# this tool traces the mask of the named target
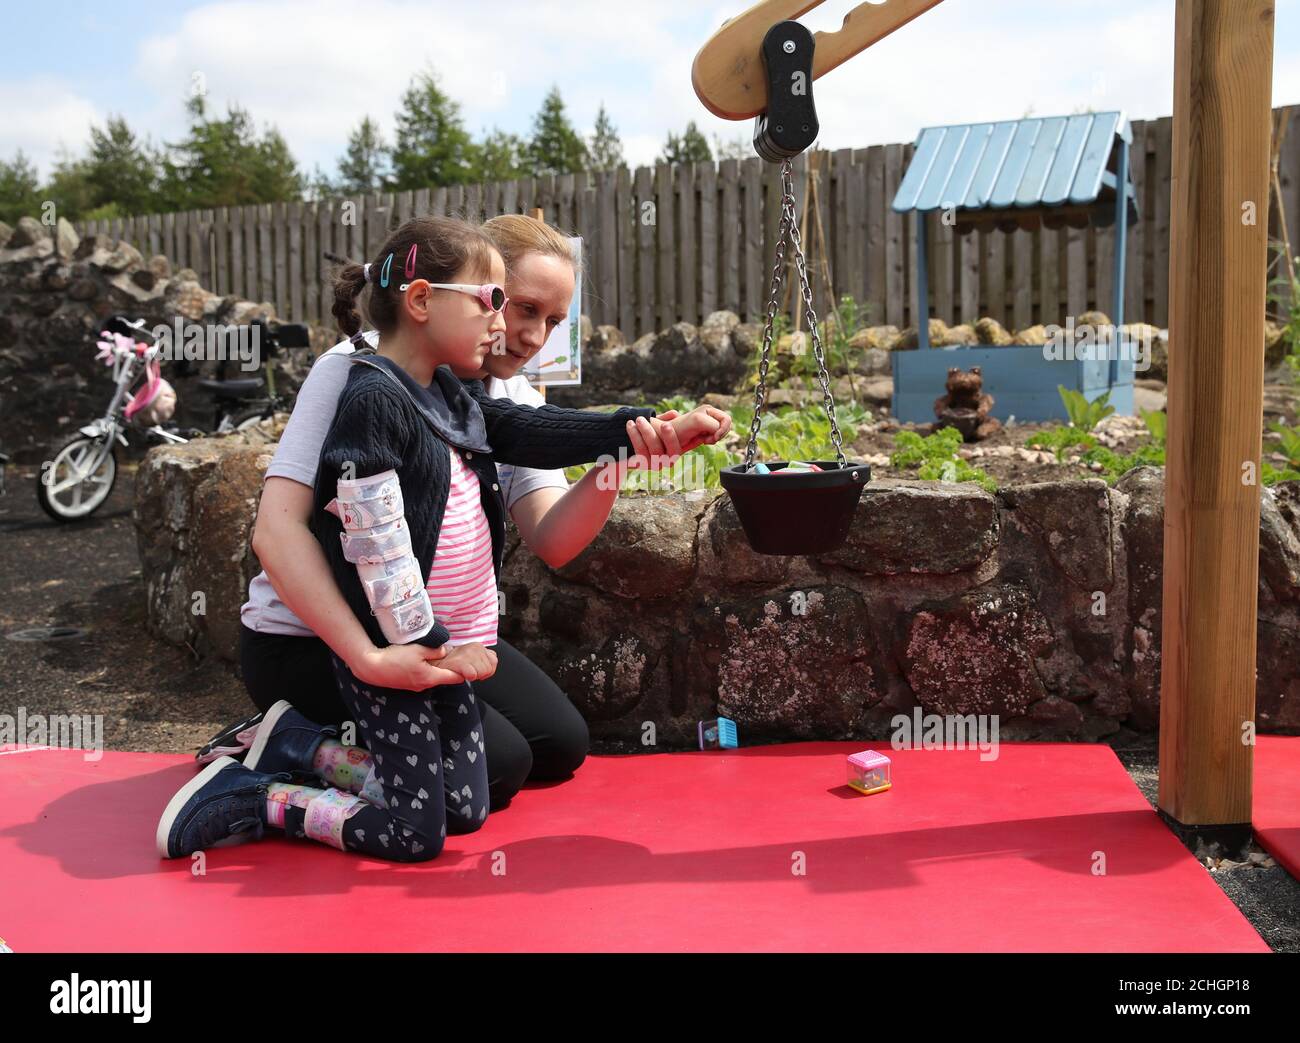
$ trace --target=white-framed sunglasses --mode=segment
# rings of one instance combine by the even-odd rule
[[[481,285],[434,283],[429,282],[429,287],[447,289],[469,294],[478,298],[485,307],[494,312],[502,312],[508,303],[509,299],[502,287],[496,284],[485,284]],[[404,283],[398,286],[399,291],[405,291],[412,283]]]

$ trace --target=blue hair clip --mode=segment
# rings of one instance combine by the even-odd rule
[[[380,284],[382,288],[387,288],[389,284],[389,278],[393,254],[390,253],[383,264],[381,271]]]

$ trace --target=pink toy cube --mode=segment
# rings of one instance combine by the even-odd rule
[[[891,763],[888,757],[873,750],[867,750],[848,756],[848,784],[861,792],[868,794],[888,790],[891,786]]]

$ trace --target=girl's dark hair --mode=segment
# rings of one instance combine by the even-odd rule
[[[335,275],[332,311],[341,332],[353,337],[361,331],[362,314],[382,335],[396,329],[400,294],[397,288],[407,280],[405,273],[406,259],[413,245],[416,249],[414,277],[434,282],[447,282],[468,265],[481,279],[488,276],[492,256],[497,250],[491,238],[477,226],[456,218],[436,216],[426,216],[409,220],[392,233],[370,261],[370,281],[365,280],[363,265],[354,263],[344,264]],[[380,285],[382,269],[388,256],[392,255],[387,288]]]

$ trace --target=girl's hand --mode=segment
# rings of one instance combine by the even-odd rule
[[[728,413],[709,405],[702,405],[688,413],[671,421],[671,426],[674,428],[683,453],[691,451],[701,445],[708,444],[715,444],[727,436],[732,428],[732,420]]]
[[[456,681],[448,683],[458,683],[462,680],[470,681],[486,679],[494,674],[497,666],[497,657],[495,652],[478,642],[472,642],[457,647],[447,654],[441,665],[445,671],[453,672],[457,675]]]
[[[629,468],[655,470],[672,465],[681,455],[705,444],[715,444],[731,431],[732,421],[728,414],[714,407],[705,405],[698,407],[683,416],[671,410],[651,418],[638,417],[635,421],[629,421],[627,427],[635,456],[629,462]]]
[[[370,685],[416,691],[421,691],[436,685],[460,682],[459,674],[435,665],[449,656],[444,647],[433,648],[418,644],[401,644],[378,648],[372,648],[357,662],[348,665],[358,680]]]

